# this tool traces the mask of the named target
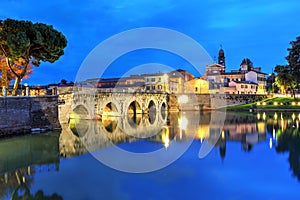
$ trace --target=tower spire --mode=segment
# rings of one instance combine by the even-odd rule
[[[223,48],[222,50],[222,45],[221,43],[218,57],[218,64],[223,65],[225,68],[225,54]]]

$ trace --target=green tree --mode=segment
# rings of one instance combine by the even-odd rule
[[[247,70],[249,71],[253,69],[253,62],[248,58],[244,58],[241,63],[240,66],[245,65],[247,65]]]
[[[8,19],[0,21],[0,53],[6,57],[6,61],[8,66],[11,71],[15,76],[15,80],[12,95],[16,95],[17,90],[20,82],[22,78],[26,75],[28,67],[31,63],[34,66],[39,66],[41,62],[48,62],[52,63],[59,59],[64,53],[64,49],[67,45],[67,41],[64,35],[60,32],[54,29],[53,26],[40,23],[33,23],[29,21],[19,20]],[[21,65],[23,68],[18,73],[13,67],[13,63],[21,59],[22,61]]]
[[[295,97],[295,88],[297,85],[297,83],[292,73],[292,69],[293,70],[290,66],[286,65],[277,65],[275,68],[275,72],[277,73],[277,77],[275,78],[275,82],[278,87],[285,90],[289,89],[292,91],[294,99]]]
[[[291,47],[287,49],[289,53],[286,59],[288,62],[290,68],[290,72],[296,81],[298,86],[300,82],[300,37],[299,35],[296,39],[296,41],[291,41],[290,43]]]

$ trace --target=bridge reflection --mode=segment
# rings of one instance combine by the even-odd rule
[[[227,113],[225,120],[224,125],[217,122],[211,122],[221,114],[219,111],[201,113],[192,111],[188,112],[152,112],[150,108],[148,114],[134,113],[128,113],[127,117],[111,116],[103,116],[101,121],[77,119],[71,119],[70,124],[71,129],[65,137],[71,137],[70,134],[74,136],[74,140],[79,148],[81,153],[85,152],[83,147],[86,146],[88,150],[94,150],[129,141],[133,142],[141,139],[145,139],[152,142],[158,142],[167,148],[174,142],[183,142],[192,139],[196,139],[202,143],[205,139],[210,144],[220,147],[220,155],[223,160],[226,154],[226,141],[241,142],[242,149],[249,152],[256,143],[266,140],[266,123],[257,122],[256,116],[244,116]],[[75,153],[68,153],[66,150],[63,154],[66,156],[71,156]],[[64,137],[64,129],[61,136]],[[216,145],[212,141],[217,141]]]

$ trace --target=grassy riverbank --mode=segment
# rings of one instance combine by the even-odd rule
[[[248,104],[238,105],[233,106],[229,106],[228,105],[227,110],[232,111],[248,111],[251,109],[255,108],[259,110],[268,110],[273,111],[280,110],[287,111],[300,110],[300,98],[295,99],[290,97],[277,97],[270,99],[266,99],[261,101]]]

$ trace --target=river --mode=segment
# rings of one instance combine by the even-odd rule
[[[154,115],[138,115],[123,117],[103,117],[102,121],[80,120],[71,120],[69,125],[63,125],[61,132],[42,133],[12,138],[1,138],[0,143],[0,199],[16,199],[24,197],[24,199],[132,199],[285,199],[300,199],[300,113],[255,113],[195,112],[183,112],[181,113],[166,113],[160,116]]]

